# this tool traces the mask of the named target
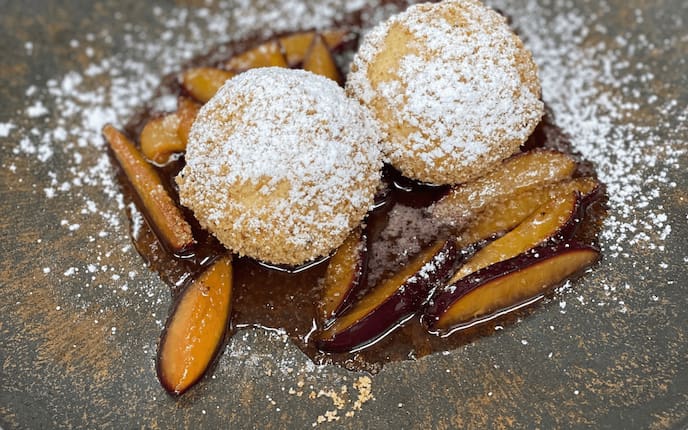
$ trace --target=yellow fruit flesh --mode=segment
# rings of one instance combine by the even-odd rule
[[[282,51],[282,47],[278,40],[272,40],[231,58],[226,64],[227,69],[238,72],[261,67],[288,67],[287,61]]]
[[[440,251],[444,245],[445,241],[439,241],[420,254],[405,266],[402,270],[373,288],[374,289],[360,299],[348,312],[335,320],[334,324],[322,333],[320,339],[326,339],[331,338],[340,332],[350,327],[364,318],[377,308],[386,300],[397,292],[408,279],[414,275]]]
[[[144,127],[141,133],[140,138],[141,151],[146,158],[157,164],[165,164],[173,153],[185,151],[186,144],[179,139],[178,131],[180,123],[180,118],[175,112],[161,117],[150,120]]]
[[[186,289],[170,318],[161,345],[158,360],[158,369],[162,385],[173,394],[181,394],[202,377],[215,356],[223,339],[231,311],[232,285],[232,272],[231,257],[225,256],[215,262]]]
[[[509,274],[478,287],[455,302],[437,321],[436,328],[443,330],[462,324],[468,323],[476,319],[488,316],[499,310],[508,308],[533,298],[545,292],[548,288],[557,284],[566,278],[592,264],[598,258],[598,252],[591,250],[586,250],[573,253],[564,253],[523,269],[516,274]]]
[[[280,38],[279,41],[282,46],[289,67],[294,67],[302,63],[313,41],[316,32],[309,31],[291,34]],[[329,30],[320,33],[330,51],[342,44],[348,32],[341,30]]]
[[[324,321],[334,316],[352,287],[352,283],[354,283],[359,275],[360,263],[361,247],[365,246],[360,229],[357,229],[351,233],[331,258],[325,276],[325,282],[321,299],[318,303],[319,315],[322,321]]]
[[[491,237],[497,234],[511,230],[519,224],[538,208],[549,200],[558,196],[568,195],[577,192],[584,196],[590,194],[599,184],[595,179],[588,177],[582,177],[550,184],[542,187],[516,192],[492,202],[485,207],[469,224],[459,235],[459,245],[466,246]]]
[[[433,215],[441,219],[460,225],[471,219],[485,207],[492,202],[515,192],[537,187],[570,178],[576,168],[576,160],[565,154],[550,150],[534,150],[510,158],[506,160],[489,174],[474,181],[454,187],[450,193],[434,205],[431,209]]]
[[[313,38],[313,42],[303,62],[303,69],[328,78],[340,84],[343,82],[343,78],[323,38],[318,35]]]
[[[487,245],[470,258],[457,272],[447,284],[452,284],[471,273],[498,262],[512,258],[525,252],[553,236],[573,215],[576,209],[577,201],[577,195],[572,194],[551,200],[537,210],[514,229],[500,238]]]

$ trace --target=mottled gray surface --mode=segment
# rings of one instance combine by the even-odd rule
[[[0,122],[16,126],[1,142],[0,165],[0,251],[0,428],[176,428],[306,428],[335,406],[327,392],[347,389],[337,425],[347,428],[685,428],[688,423],[688,305],[685,292],[688,183],[686,154],[670,161],[660,158],[648,172],[668,172],[666,183],[657,185],[661,196],[651,201],[647,210],[665,214],[672,233],[652,246],[639,246],[614,238],[606,240],[624,247],[618,259],[606,254],[602,264],[561,297],[544,305],[523,321],[450,353],[389,365],[371,379],[374,398],[357,410],[354,384],[362,375],[334,367],[314,368],[300,351],[277,335],[258,330],[242,331],[229,344],[211,378],[177,401],[167,396],[157,382],[154,369],[155,344],[170,303],[166,288],[133,251],[117,252],[129,244],[126,214],[105,194],[86,188],[47,199],[44,189],[72,165],[70,155],[57,150],[47,162],[38,162],[36,155],[16,150],[20,137],[35,128],[35,141],[55,125],[61,113],[44,98],[49,114],[37,117],[26,116],[26,88],[33,84],[42,89],[47,79],[59,78],[71,70],[84,70],[93,59],[121,54],[126,44],[120,35],[133,33],[127,22],[146,28],[152,38],[164,31],[147,2],[33,1],[0,1]],[[518,22],[532,15],[564,23],[571,9],[606,26],[606,34],[595,32],[580,38],[580,47],[612,43],[619,34],[630,39],[643,35],[644,43],[620,61],[644,65],[655,77],[636,87],[636,106],[618,122],[644,124],[656,143],[686,148],[685,108],[688,101],[687,34],[681,19],[688,20],[685,0],[593,2],[574,0],[560,10],[552,5],[565,3],[542,1],[537,8],[529,8],[514,0],[495,3]],[[103,239],[98,232],[109,229],[101,218],[85,216],[75,230],[59,223],[83,207],[83,193],[100,207],[116,213],[122,226]],[[96,48],[90,59],[68,43],[104,30],[113,36],[113,42]],[[673,108],[661,111],[645,105],[651,94],[677,101]],[[122,278],[113,277],[102,265],[114,267],[127,276],[127,290],[121,290]],[[87,161],[99,158],[101,149],[82,149]],[[185,6],[158,2],[162,11]],[[100,268],[93,273],[83,269],[94,263]],[[601,286],[618,289],[608,297]],[[607,297],[607,306],[591,302]],[[684,112],[683,119],[665,112]],[[583,304],[577,300],[577,291],[583,291]],[[34,43],[29,55],[24,42]],[[66,276],[71,266],[81,269]]]

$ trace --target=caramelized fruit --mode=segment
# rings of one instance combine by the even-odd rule
[[[313,39],[316,33],[313,30],[308,32],[302,32],[289,35],[279,38],[279,42],[284,50],[284,54],[289,67],[295,67],[302,63],[313,41]]]
[[[179,97],[178,102],[178,109],[176,114],[179,118],[179,123],[177,131],[178,138],[182,143],[185,150],[191,127],[200,109],[201,105],[190,98],[186,97]]]
[[[373,288],[369,293],[357,301],[348,312],[335,319],[334,323],[318,336],[317,345],[319,349],[332,352],[350,351],[359,346],[365,346],[379,338],[409,317],[414,315],[428,298],[431,291],[445,282],[455,265],[459,252],[453,239],[438,241],[432,246],[424,250],[402,270]]]
[[[461,245],[468,245],[483,240],[512,229],[520,223],[540,206],[557,196],[569,195],[577,192],[586,200],[588,196],[592,196],[599,187],[598,181],[590,177],[581,177],[547,185],[542,187],[512,193],[486,205],[462,231],[458,238]]]
[[[141,151],[146,158],[154,163],[159,165],[167,163],[172,155],[180,153],[185,151],[188,139],[188,134],[198,112],[200,105],[188,97],[180,97],[178,101],[178,108],[176,112],[150,119],[146,124],[141,132],[140,139]]]
[[[233,57],[226,63],[226,67],[230,70],[239,72],[254,68],[265,67],[288,67],[287,61],[282,51],[282,47],[278,40],[271,40]]]
[[[202,377],[221,348],[223,339],[227,328],[231,311],[232,285],[232,262],[230,256],[223,256],[218,259],[187,287],[180,297],[166,324],[159,348],[157,364],[158,376],[161,383],[168,392],[179,396]]]
[[[181,85],[192,97],[202,103],[207,102],[219,89],[227,80],[233,77],[235,73],[217,68],[205,67],[199,67],[186,70],[181,74]]]
[[[181,122],[179,116],[175,113],[174,113],[151,119],[142,130],[140,137],[140,141],[141,151],[147,159],[157,164],[163,164],[167,162],[172,154],[184,151],[186,145],[179,137],[178,130]]]
[[[571,156],[557,151],[537,149],[513,156],[503,162],[501,166],[479,179],[452,188],[450,192],[430,209],[433,215],[448,222],[458,225],[471,219],[478,212],[491,202],[515,192],[570,178],[576,169],[577,164]]]
[[[305,56],[312,44],[313,40],[316,35],[315,31],[304,32],[296,33],[279,38],[279,41],[283,48],[286,59],[289,67],[295,67],[304,61]],[[328,30],[318,33],[327,45],[328,51],[336,49],[344,42],[349,34],[348,32],[340,29]]]
[[[148,163],[130,140],[114,127],[108,124],[103,128],[102,132],[115,156],[143,206],[147,221],[162,242],[172,253],[181,254],[189,250],[194,243],[191,227],[164,187],[158,174],[152,165]]]
[[[599,258],[599,250],[590,246],[567,242],[561,242],[557,244],[542,246],[508,260],[484,268],[467,276],[437,292],[424,312],[424,321],[431,332],[447,333],[499,315],[501,311],[538,298],[549,288],[592,265]]]
[[[323,38],[319,35],[315,35],[312,43],[303,61],[303,69],[326,77],[333,80],[341,85],[343,82],[343,78],[327,45]]]
[[[527,251],[539,244],[549,240],[570,238],[576,225],[580,222],[579,209],[581,205],[579,195],[573,193],[552,199],[539,208],[515,228],[501,237],[488,244],[473,255],[452,277],[449,283],[453,283],[471,273],[493,264],[516,256]]]
[[[181,393],[202,376],[222,342],[222,312],[232,310],[233,323],[240,327],[261,326],[285,329],[293,341],[316,362],[340,363],[350,368],[376,370],[381,363],[452,349],[494,330],[484,324],[450,337],[429,336],[420,321],[434,332],[447,333],[505,313],[516,303],[528,302],[544,293],[551,286],[596,260],[598,253],[593,247],[559,242],[540,245],[533,251],[521,252],[535,243],[518,240],[519,246],[477,265],[486,266],[433,293],[435,286],[446,285],[458,261],[489,240],[521,227],[524,236],[534,235],[532,222],[524,221],[546,202],[578,192],[582,198],[582,207],[601,194],[598,182],[591,176],[592,170],[574,162],[567,139],[546,118],[526,146],[530,151],[504,161],[502,168],[473,182],[452,187],[430,187],[405,178],[388,167],[378,206],[368,214],[364,236],[357,230],[333,256],[328,265],[315,263],[295,268],[269,267],[244,257],[230,263],[228,257],[220,257],[213,271],[232,271],[221,280],[209,280],[207,261],[227,252],[188,214],[197,242],[192,253],[181,258],[176,254],[194,244],[189,226],[174,203],[176,192],[173,179],[183,166],[184,157],[169,157],[170,150],[151,151],[149,158],[160,164],[167,152],[166,164],[148,165],[129,140],[109,125],[103,132],[138,196],[137,202],[165,247],[155,246],[155,239],[145,225],[135,241],[138,250],[172,287],[173,294],[187,277],[197,280],[178,296],[160,346],[158,369],[161,382],[171,393]],[[179,122],[160,132],[167,137],[176,130],[178,141],[184,146],[192,123],[202,103],[237,71],[267,65],[306,66],[307,53],[322,51],[323,40],[331,53],[353,37],[347,30],[300,32],[251,46],[249,42],[237,42],[226,47],[232,58],[203,58],[170,84],[169,91],[181,94],[175,115]],[[214,335],[203,335],[198,348],[185,333],[193,332],[194,320],[182,316],[182,308],[199,306],[205,296],[193,293],[209,283],[220,286],[213,292],[229,295],[224,303],[206,315],[214,320]],[[594,238],[596,225],[603,213],[589,211],[575,237]],[[141,129],[159,115],[149,111],[135,118],[127,125],[127,132],[144,140]],[[187,366],[183,353],[185,341],[196,360]],[[449,240],[437,240],[445,234],[443,223],[455,225]],[[166,203],[159,203],[155,197],[158,189],[166,190]],[[179,220],[183,234],[160,233],[174,228]],[[406,253],[419,251],[417,258],[407,261]],[[518,256],[492,264],[518,251]],[[400,218],[390,216],[396,211],[407,214]],[[448,258],[438,259],[437,255],[446,251]],[[434,243],[429,247],[418,247],[418,243]],[[344,355],[317,350],[344,351]],[[506,313],[499,322],[513,317]],[[433,301],[423,304],[433,294]]]

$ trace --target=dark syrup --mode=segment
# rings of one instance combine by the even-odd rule
[[[316,317],[316,303],[319,297],[321,281],[327,266],[327,258],[296,268],[274,268],[244,256],[234,260],[233,298],[230,335],[247,327],[260,327],[284,330],[295,344],[317,364],[332,363],[353,370],[378,371],[385,362],[419,358],[434,352],[455,349],[480,337],[494,333],[496,326],[509,324],[533,311],[534,305],[526,306],[488,322],[443,337],[428,334],[416,316],[374,344],[358,352],[334,354],[317,351],[312,338],[317,334]],[[378,205],[367,217],[370,252],[368,286],[397,271],[425,246],[444,233],[444,228],[425,214],[425,209],[448,191],[448,187],[423,185],[403,177],[388,165],[384,171],[384,188],[379,197]],[[192,226],[197,245],[190,254],[182,256],[173,255],[160,245],[148,224],[144,224],[133,239],[139,253],[170,287],[174,302],[188,284],[218,255],[227,252],[214,237],[200,227],[189,210],[184,212]],[[548,113],[522,149],[551,148],[574,155],[580,161],[577,175],[594,175],[593,165],[574,153],[567,137],[554,123],[552,115]],[[256,38],[220,46],[205,56],[196,59],[188,66],[216,66],[234,55],[262,42],[266,38]],[[595,241],[604,212],[602,205],[595,204],[577,235],[588,244]],[[125,132],[136,141],[147,120],[161,114],[148,107],[144,107],[125,125]],[[174,178],[185,162],[182,157],[157,169],[173,198],[178,199]],[[339,25],[356,35],[359,28],[369,27],[364,10]],[[158,94],[184,94],[174,74],[164,78]],[[335,53],[340,64],[356,49],[356,37]],[[138,203],[125,177],[120,172],[119,177],[127,201]]]

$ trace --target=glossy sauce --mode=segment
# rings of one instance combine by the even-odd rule
[[[497,324],[504,325],[533,311],[534,307],[530,305],[486,323],[443,337],[428,334],[416,316],[375,344],[355,353],[331,354],[318,351],[314,346],[313,337],[316,333],[316,304],[319,297],[321,282],[327,266],[327,258],[298,268],[272,268],[250,258],[234,258],[234,288],[230,334],[247,327],[265,327],[285,330],[293,342],[317,363],[335,363],[353,370],[377,371],[385,362],[418,358],[433,352],[454,349],[479,337],[493,333]],[[425,246],[444,232],[445,228],[425,214],[425,209],[448,191],[448,186],[426,186],[407,179],[390,167],[386,167],[384,173],[384,190],[380,193],[376,207],[367,217],[370,241],[368,285],[372,285],[398,270]],[[217,256],[226,252],[216,239],[200,228],[190,211],[184,212],[192,226],[197,245],[190,254],[182,256],[173,255],[162,247],[147,224],[142,225],[133,239],[139,253],[170,287],[173,299],[177,298],[184,287]],[[548,114],[522,149],[545,147],[571,153],[571,144]],[[193,65],[216,65],[262,41],[252,40],[220,46],[206,56],[193,61]],[[605,210],[597,203],[577,235],[588,243],[594,242]],[[144,106],[126,125],[125,132],[137,142],[142,128],[148,120],[160,114]],[[174,178],[185,162],[182,157],[158,169],[169,191],[178,200]],[[158,94],[183,94],[174,74],[165,78]],[[350,56],[356,46],[355,38],[336,53],[339,63]],[[120,172],[119,177],[127,201],[138,203],[125,177]],[[582,161],[576,175],[595,175],[591,163]],[[353,16],[345,27],[354,33],[361,23],[361,16]]]

